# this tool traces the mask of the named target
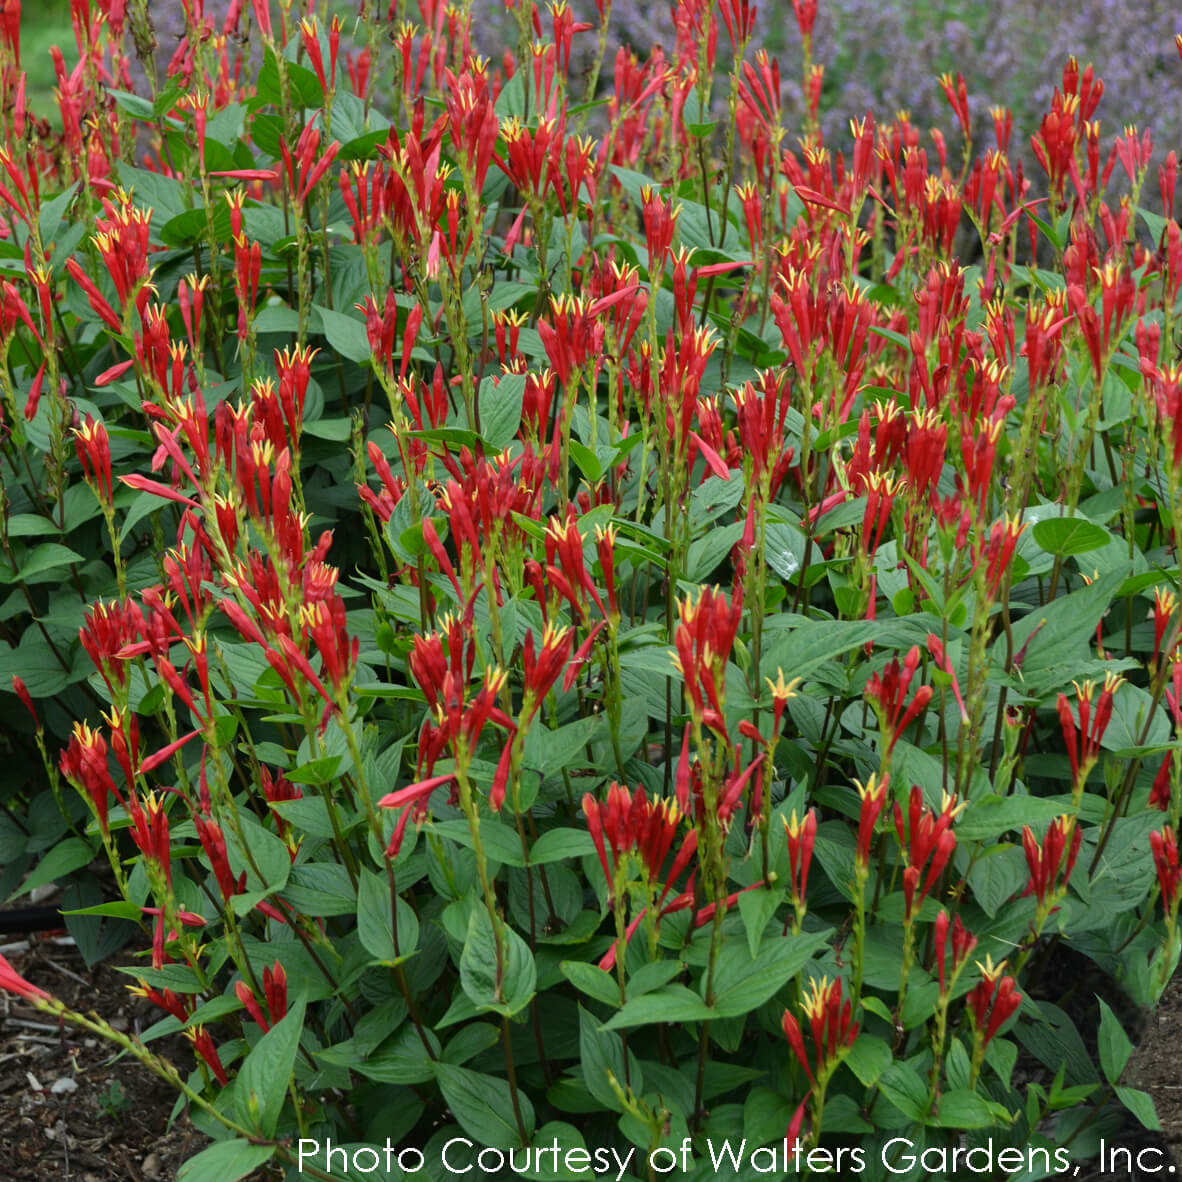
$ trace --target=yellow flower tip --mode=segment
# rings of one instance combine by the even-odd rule
[[[786,681],[782,669],[778,668],[776,681],[774,682],[769,678],[764,678],[775,700],[787,702],[798,695],[798,688],[803,682],[803,677],[795,677],[790,680]]]

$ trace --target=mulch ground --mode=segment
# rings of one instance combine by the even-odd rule
[[[0,993],[0,1182],[171,1182],[181,1164],[207,1141],[184,1117],[170,1123],[176,1095],[132,1059],[113,1059],[110,1046],[71,1027],[58,1028],[32,1007]],[[155,1008],[128,992],[129,977],[105,963],[89,970],[71,942],[58,935],[0,943],[0,950],[25,977],[82,1012],[96,1011],[120,1030],[143,1031],[161,1016]],[[1153,1174],[1119,1174],[1129,1180],[1169,1177],[1182,1161],[1182,977],[1178,975],[1155,1013],[1146,1016],[1145,1034],[1129,1068],[1126,1082],[1153,1095],[1162,1126],[1161,1134],[1141,1132],[1131,1121],[1119,1142],[1139,1149],[1150,1145],[1165,1151]],[[192,1052],[182,1039],[160,1040],[152,1046],[185,1071],[192,1068]],[[1098,1182],[1105,1175],[1085,1164],[1075,1182]],[[126,954],[118,963],[133,963]]]
[[[177,1094],[129,1057],[112,1062],[112,1046],[70,1026],[62,1028],[19,999],[0,993],[0,1182],[164,1182],[175,1178],[180,1165],[207,1140],[183,1119],[168,1127]],[[0,950],[26,978],[83,1013],[96,1012],[118,1029],[141,1032],[161,1017],[156,1009],[127,991],[132,979],[104,964],[90,971],[70,941],[50,937],[0,945]],[[192,1067],[192,1051],[182,1039],[152,1044],[185,1073]]]

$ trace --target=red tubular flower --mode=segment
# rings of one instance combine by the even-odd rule
[[[13,691],[32,718],[36,730],[40,731],[42,727],[31,696],[23,679],[15,674],[12,679]]]
[[[905,901],[905,922],[910,922],[944,870],[956,846],[956,839],[951,824],[967,802],[956,803],[952,797],[943,795],[939,814],[924,808],[922,792],[917,785],[910,792],[907,822],[905,827],[903,810],[897,801],[894,807],[895,828],[906,863],[903,878]],[[926,878],[922,873],[927,865]]]
[[[576,524],[573,507],[565,525],[556,518],[548,524],[545,541],[548,568],[547,574],[552,575],[559,570],[564,578],[564,584],[572,593],[568,596],[572,606],[581,617],[586,617],[584,593],[588,594],[605,617],[608,613],[585,564],[583,545],[583,536]]]
[[[889,521],[895,498],[904,486],[904,481],[881,471],[873,471],[866,474],[863,481],[866,503],[859,539],[859,544],[864,554],[869,558],[873,558],[881,542],[885,528]]]
[[[938,914],[934,926],[934,939],[941,999],[945,997],[977,944],[976,938],[965,928],[958,914],[951,923],[951,976],[947,975],[947,960],[949,925],[948,912],[942,908]]]
[[[786,1009],[782,1019],[782,1030],[798,1060],[812,1084],[828,1077],[840,1062],[847,1048],[853,1044],[860,1030],[860,1024],[853,1020],[851,1000],[843,998],[842,978],[836,978],[831,982],[825,977],[819,980],[810,978],[809,992],[802,1002],[802,1010],[809,1023],[812,1046],[811,1057],[806,1046],[798,1019]]]
[[[811,809],[799,823],[794,809],[790,818],[782,818],[785,830],[790,870],[789,894],[793,904],[803,904],[806,896],[807,881],[812,858],[817,829],[816,809]]]
[[[607,614],[610,619],[618,622],[621,614],[616,596],[614,550],[618,532],[615,526],[611,525],[604,528],[597,525],[595,535],[596,550],[606,590],[607,604]]]
[[[186,1023],[193,1012],[195,1007],[190,995],[179,995],[169,988],[158,989],[148,985],[141,977],[136,986],[129,986],[129,992],[144,999],[173,1016],[181,1023]]]
[[[75,258],[71,257],[65,264],[70,276],[86,294],[91,307],[108,328],[117,334],[122,332],[123,326],[119,316],[89,277],[85,273]]]
[[[134,789],[129,787],[126,807],[132,823],[129,832],[134,843],[143,855],[157,866],[166,884],[171,884],[171,848],[169,842],[169,827],[168,818],[160,801],[151,793],[142,801]]]
[[[1162,655],[1162,646],[1172,617],[1178,606],[1178,596],[1168,589],[1159,586],[1154,588],[1154,605],[1151,612],[1154,628],[1154,644],[1152,660],[1150,666],[1151,670],[1156,670]],[[1167,654],[1168,659],[1173,654]]]
[[[390,842],[386,851],[386,857],[393,858],[399,853],[407,824],[413,815],[419,818],[425,817],[427,799],[434,790],[454,779],[454,773],[448,773],[423,780],[382,797],[378,802],[378,807],[402,809]]]
[[[1041,913],[1048,905],[1052,908],[1065,892],[1080,848],[1082,834],[1073,817],[1063,815],[1052,822],[1040,843],[1028,825],[1023,828],[1023,846],[1030,873],[1030,882],[1026,892],[1035,894]]]
[[[867,875],[875,829],[885,804],[889,780],[889,774],[883,776],[880,782],[876,773],[870,776],[865,785],[855,781],[860,799],[859,827],[857,840],[856,869],[860,879]]]
[[[280,962],[276,961],[273,967],[263,968],[263,990],[270,1019],[265,1015],[254,992],[246,982],[241,980],[235,983],[235,993],[252,1018],[265,1033],[270,1030],[272,1023],[280,1021],[286,1014],[287,1003],[286,988],[286,974]]]
[[[953,693],[960,709],[962,722],[967,723],[969,720],[959,686],[955,668],[938,636],[931,632],[926,638],[929,650],[937,667],[946,675],[951,678]]]
[[[667,874],[663,868],[676,836],[682,814],[676,802],[668,798],[650,801],[642,788],[633,792],[613,781],[609,788],[606,802],[601,803],[589,793],[584,796],[582,806],[607,884],[610,897],[615,900],[618,874],[624,859],[634,851],[638,856],[648,883],[653,885],[664,884],[656,903],[661,904],[697,850],[697,830],[689,830]]]
[[[223,1087],[229,1085],[229,1077],[221,1061],[216,1047],[210,1035],[203,1026],[199,1025],[185,1029],[181,1032],[191,1043],[195,1051]]]
[[[984,965],[977,963],[982,973],[982,981],[969,992],[966,999],[970,1021],[976,1037],[981,1039],[981,1047],[985,1047],[1020,1006],[1023,998],[1016,990],[1016,983],[1012,977],[1002,975],[1005,965],[1004,961],[995,966],[988,956]]]
[[[39,1000],[50,1000],[50,995],[21,976],[4,956],[0,954],[0,989],[17,995],[30,1001]]]
[[[902,732],[919,716],[929,703],[932,693],[931,686],[922,685],[916,691],[910,704],[906,704],[907,693],[920,661],[919,646],[913,646],[900,666],[897,656],[892,658],[881,674],[876,673],[868,680],[864,693],[878,717],[887,754],[891,753]]]
[[[949,72],[940,76],[939,83],[944,94],[958,119],[966,140],[971,139],[971,119],[967,96],[967,90],[965,80],[962,74],[958,73],[955,80]]]
[[[681,208],[671,200],[663,200],[651,187],[645,186],[641,192],[641,202],[650,278],[654,279],[663,274],[666,259],[670,251]]]
[[[684,679],[691,710],[697,721],[724,735],[726,731],[723,708],[725,696],[725,672],[740,620],[742,608],[741,596],[736,594],[731,604],[720,591],[706,586],[697,601],[683,600],[679,602],[679,622],[675,632],[674,663]]]
[[[315,647],[321,658],[324,672],[335,694],[339,696],[351,680],[359,653],[359,637],[349,637],[344,602],[339,594],[333,594],[331,598],[306,604],[300,608],[300,616],[308,638]]]
[[[198,814],[194,820],[200,843],[208,859],[224,901],[228,900],[243,890],[245,882],[245,870],[241,876],[241,881],[235,880],[230,866],[224,833],[217,823]]]
[[[1003,578],[1009,568],[1018,541],[1027,524],[1015,518],[1006,517],[1003,521],[994,522],[984,549],[986,590],[990,601],[996,597]]]
[[[928,498],[936,486],[943,468],[947,438],[947,425],[937,410],[924,408],[914,416],[909,426],[906,447],[906,472],[908,488],[917,501]]]
[[[793,7],[799,30],[803,39],[808,40],[812,34],[818,10],[818,0],[793,0]]]
[[[281,963],[277,960],[273,966],[263,968],[263,984],[264,996],[273,1022],[281,1021],[287,1014],[287,982],[286,973]]]
[[[265,1033],[269,1031],[271,1027],[270,1023],[265,1016],[253,991],[245,981],[240,980],[235,983],[235,994],[255,1022]]]
[[[111,796],[123,802],[109,771],[107,743],[101,734],[84,723],[75,722],[69,745],[60,757],[59,766],[66,779],[85,795],[92,805],[101,830],[104,835],[108,832],[108,810]]]
[[[1176,835],[1172,827],[1167,827],[1160,831],[1155,831],[1150,834],[1149,839],[1165,910],[1168,917],[1172,920],[1176,918],[1179,902],[1179,887],[1182,882],[1182,869],[1179,865]]]
[[[1057,701],[1057,708],[1062,734],[1072,769],[1073,792],[1077,793],[1082,790],[1088,776],[1099,760],[1100,744],[1111,717],[1115,692],[1123,682],[1123,678],[1109,672],[1106,677],[1093,714],[1092,701],[1095,690],[1095,682],[1074,683],[1077,695],[1078,725],[1066,695],[1059,693]]]

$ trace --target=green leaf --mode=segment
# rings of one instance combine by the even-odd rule
[[[371,352],[365,325],[361,320],[327,308],[321,305],[313,305],[320,318],[323,333],[332,349],[345,358],[359,364],[368,363],[371,359]]]
[[[36,580],[37,576],[49,571],[57,570],[61,567],[84,562],[84,557],[68,547],[57,543],[44,543],[34,548],[20,562],[17,578],[27,583]]]
[[[939,1103],[938,1124],[946,1128],[965,1130],[990,1127],[996,1123],[996,1119],[989,1106],[981,1096],[969,1089],[958,1089],[948,1091],[942,1095]]]
[[[770,891],[765,888],[756,890],[746,891],[739,895],[738,906],[746,931],[750,953],[753,959],[758,953],[765,929],[779,906],[785,899],[784,891]]]
[[[1026,647],[1021,673],[1028,681],[1041,670],[1084,655],[1098,624],[1109,607],[1127,571],[1114,570],[1103,574],[1091,584],[1032,611],[1011,627],[1013,650],[1016,654]],[[995,645],[1005,645],[1005,638],[999,638]]]
[[[1157,1114],[1153,1098],[1144,1091],[1125,1086],[1119,1086],[1114,1089],[1117,1096],[1128,1111],[1132,1113],[1145,1128],[1156,1131],[1161,1131],[1162,1127]]]
[[[855,1041],[848,1052],[845,1062],[864,1086],[872,1087],[894,1060],[889,1044],[880,1037],[862,1032]]]
[[[484,907],[478,904],[473,906],[469,919],[466,939],[460,961],[460,976],[462,989],[480,1012],[491,1011],[510,1018],[526,1007],[535,995],[537,983],[536,964],[528,945],[517,932],[500,920],[503,949],[503,979],[498,990],[496,941],[490,916]]]
[[[289,1009],[286,1015],[266,1033],[249,1053],[239,1071],[235,1091],[235,1103],[243,1122],[258,1128],[265,1138],[273,1136],[284,1105],[303,1028],[305,1003],[301,997]]]
[[[89,864],[95,856],[95,850],[82,837],[70,837],[54,845],[14,893],[12,898],[18,898],[40,886],[53,882]]]
[[[479,419],[481,436],[494,452],[503,451],[516,436],[520,425],[526,378],[525,374],[503,374],[495,384],[493,378],[485,378],[480,387],[479,398]]]
[[[627,1079],[638,1095],[641,1086],[639,1065],[630,1052],[626,1071],[624,1046],[619,1036],[600,1028],[594,1016],[579,1005],[579,1038],[580,1058],[584,1082],[591,1094],[603,1107],[616,1112],[623,1112],[624,1108],[611,1085],[610,1077],[614,1077],[622,1089]]]
[[[540,835],[530,851],[530,864],[535,865],[556,861],[567,861],[594,853],[596,848],[588,832],[581,830],[561,828],[548,830]]]
[[[1101,1065],[1106,1079],[1110,1084],[1117,1084],[1132,1053],[1133,1047],[1119,1020],[1105,1002],[1097,997],[1100,1006],[1101,1014],[1098,1036],[1098,1047]]]
[[[748,949],[737,943],[724,944],[715,972],[715,996],[712,1008],[718,1017],[733,1017],[745,1014],[763,1004],[799,972],[818,950],[825,946],[830,931],[811,933],[772,940],[765,944],[758,956],[752,958]]]
[[[521,868],[525,863],[519,836],[515,830],[487,816],[482,818],[480,836],[486,855],[502,864]],[[436,822],[431,828],[432,832],[471,849],[474,844],[470,826],[466,820],[458,819],[448,821]],[[488,765],[491,774],[493,765]],[[473,775],[477,774],[474,766]]]
[[[397,897],[397,946],[395,945],[389,885],[385,877],[363,867],[360,872],[357,903],[358,935],[364,948],[377,960],[387,964],[399,964],[416,951],[419,941],[419,923],[415,912],[403,898]]]
[[[286,884],[291,870],[291,859],[287,846],[277,835],[265,828],[248,813],[239,820],[238,832],[227,832],[227,848],[232,870],[236,876],[245,871],[247,875],[247,892],[265,896],[281,891]]]
[[[764,675],[775,679],[777,669],[782,669],[787,677],[805,677],[826,662],[859,647],[872,640],[878,645],[889,645],[891,640],[884,638],[884,631],[890,632],[890,623],[860,620],[856,621],[821,620],[803,622],[785,635],[780,635],[769,644],[761,664]]]
[[[1032,531],[1034,539],[1043,550],[1056,556],[1067,557],[1102,548],[1112,539],[1108,531],[1084,518],[1072,517],[1053,517],[1036,522]]]
[[[691,543],[687,551],[685,577],[692,582],[702,582],[712,574],[734,546],[741,541],[744,529],[744,522],[734,522],[723,526],[711,528]]]
[[[985,850],[971,868],[968,875],[968,883],[977,902],[990,917],[996,916],[1001,906],[1017,892],[1022,891],[1029,879],[1029,869],[1022,849],[1015,845],[996,845]]]
[[[444,1098],[459,1124],[475,1141],[484,1146],[506,1149],[523,1144],[514,1113],[513,1103],[508,1081],[444,1062],[438,1061],[433,1064],[434,1073]],[[527,1139],[537,1125],[534,1110],[527,1094],[519,1090],[518,1100]]]
[[[323,106],[326,98],[314,71],[285,59],[284,64],[291,99],[302,108],[314,109]],[[274,53],[268,49],[265,62],[259,73],[257,81],[257,95],[260,103],[269,103],[281,108],[284,103],[278,63]]]
[[[805,550],[805,538],[803,533],[796,527],[784,522],[768,522],[765,531],[765,557],[768,567],[786,581],[795,577],[800,571]]]
[[[110,917],[128,920],[137,921],[142,913],[141,908],[133,903],[121,900],[77,909],[67,910],[63,909],[61,914],[65,915]]]
[[[620,997],[618,981],[609,973],[595,965],[577,961],[563,961],[560,965],[561,972],[579,991],[612,1008],[619,1007]]]
[[[213,1143],[182,1165],[177,1174],[177,1182],[236,1182],[250,1174],[272,1157],[276,1149],[276,1145],[259,1145],[240,1139]]]
[[[604,1030],[613,1030],[662,1022],[683,1023],[707,1021],[717,1016],[717,1011],[705,1004],[699,994],[681,984],[672,984],[656,992],[643,994],[628,1001],[618,1014],[605,1024]]]
[[[887,1099],[906,1116],[912,1120],[923,1121],[927,1097],[926,1082],[905,1062],[895,1062],[882,1074],[878,1081],[878,1088]]]

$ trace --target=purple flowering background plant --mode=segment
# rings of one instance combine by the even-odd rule
[[[1015,127],[1027,133],[1015,144],[1027,175],[1038,177],[1027,137],[1048,105],[1063,63],[1073,54],[1084,67],[1090,62],[1106,87],[1098,116],[1111,134],[1113,118],[1152,129],[1155,145],[1182,142],[1182,90],[1174,63],[1174,35],[1182,31],[1182,8],[1168,0],[1088,0],[1072,5],[1048,5],[1041,0],[995,0],[991,2],[900,3],[877,0],[832,0],[820,7],[813,42],[813,60],[825,67],[820,127],[832,147],[848,148],[850,117],[908,109],[917,128],[941,128],[956,149],[956,122],[939,87],[938,76],[948,70],[976,70],[966,76],[974,127],[984,131],[992,105],[1011,107]],[[642,59],[655,45],[671,52],[674,34],[671,5],[640,0],[616,0],[612,5],[611,38],[600,87],[610,86],[616,45],[629,44]],[[762,4],[757,17],[754,41],[780,57],[785,115],[799,122],[804,110],[800,87],[800,45],[787,3]],[[480,49],[496,63],[505,46],[515,41],[516,21],[501,0],[473,0],[474,30]],[[162,0],[150,6],[164,63],[184,33],[182,0]],[[595,46],[591,32],[576,37],[572,73],[585,79]],[[596,19],[594,0],[569,0],[577,21]],[[216,20],[226,12],[227,0],[208,0],[205,11]],[[357,4],[333,4],[343,15],[357,15]]]

